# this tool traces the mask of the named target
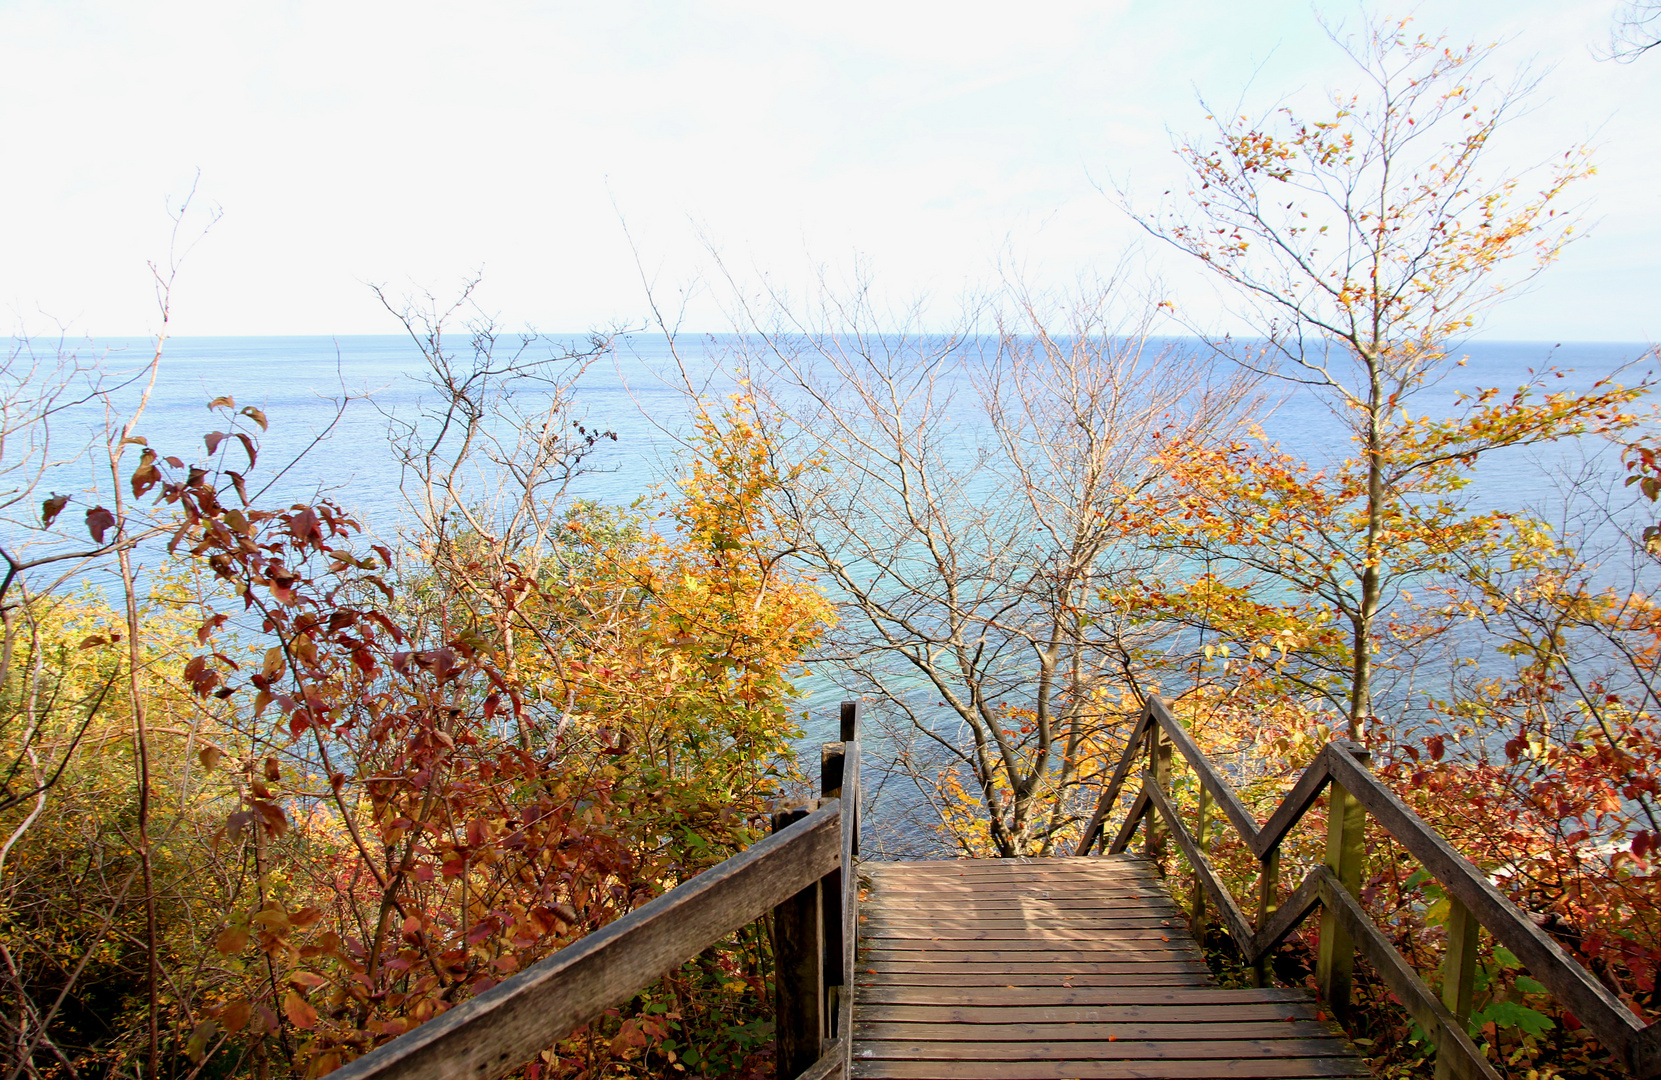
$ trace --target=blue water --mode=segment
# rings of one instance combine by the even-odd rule
[[[410,516],[388,430],[392,420],[411,418],[435,396],[421,381],[426,366],[416,345],[404,336],[176,338],[166,343],[160,374],[137,431],[161,454],[201,461],[204,433],[226,426],[206,405],[221,394],[264,411],[271,429],[260,437],[260,464],[250,475],[260,485],[283,464],[294,462],[272,491],[283,502],[328,496],[355,513],[381,538],[391,540]],[[617,441],[603,440],[568,497],[626,504],[674,477],[676,438],[686,430],[688,398],[680,369],[660,336],[627,336],[588,367],[577,385],[572,416],[587,426],[617,433]],[[1493,386],[1508,392],[1548,366],[1569,372],[1549,388],[1580,390],[1624,367],[1618,382],[1640,382],[1649,368],[1644,345],[1473,341],[1462,350],[1468,361],[1409,403],[1412,414],[1444,415],[1456,407],[1458,395]],[[1618,481],[1620,463],[1602,442],[1589,438],[1577,444],[1508,454],[1479,465],[1471,494],[1479,506],[1516,509],[1550,506],[1563,479],[1578,469],[1605,485]],[[1352,445],[1340,420],[1309,394],[1291,394],[1278,401],[1262,426],[1272,440],[1315,462],[1346,456]],[[90,403],[54,418],[52,464],[41,479],[40,491],[84,492],[91,484],[107,494],[110,479],[90,472],[78,455],[104,430],[104,407]],[[708,359],[738,344],[731,338],[713,337],[678,343],[691,380],[706,397],[733,390]],[[73,351],[111,371],[142,369],[152,355],[153,343],[142,339],[81,342]],[[804,681],[810,718],[801,741],[804,750],[835,736],[838,690],[821,678]],[[6,536],[18,537],[20,521],[38,513],[38,497],[13,509]],[[584,348],[587,339],[574,335],[531,346],[546,352]],[[111,395],[118,413],[136,405],[138,386]],[[819,756],[812,750],[802,756],[807,767]]]
[[[223,425],[205,405],[220,394],[263,409],[272,426],[261,438],[261,475],[302,453],[335,417],[337,403],[349,399],[332,431],[293,468],[282,488],[298,495],[328,494],[381,530],[406,514],[388,434],[387,414],[408,417],[434,396],[420,381],[425,369],[416,345],[405,336],[174,338],[166,343],[160,376],[139,429],[159,452],[200,457],[202,434]],[[619,340],[616,350],[590,365],[577,385],[575,419],[618,433],[618,441],[602,446],[573,496],[625,503],[672,475],[675,434],[685,429],[686,399],[668,349],[660,336],[636,335]],[[1579,390],[1625,366],[1618,381],[1635,384],[1649,369],[1642,344],[1503,342],[1473,342],[1464,348],[1468,363],[1413,399],[1409,411],[1439,416],[1455,408],[1457,395],[1492,386],[1508,391],[1549,365],[1570,373],[1549,388]],[[1315,462],[1348,453],[1350,440],[1340,421],[1322,403],[1303,393],[1278,401],[1263,425],[1269,437]],[[1521,506],[1539,495],[1543,470],[1526,451],[1480,470],[1476,495],[1487,504]],[[78,355],[98,358],[109,370],[135,369],[148,362],[154,345],[146,340],[101,339],[79,345]],[[64,461],[102,429],[102,409],[76,410],[57,423],[55,457]],[[731,392],[730,383],[711,377],[704,353],[725,351],[732,339],[717,336],[679,344],[683,358],[692,352],[697,386],[713,396]],[[78,487],[76,466],[65,464],[48,473],[45,486]],[[582,349],[585,337],[553,338],[556,348]],[[136,387],[115,395],[119,407],[136,402]]]

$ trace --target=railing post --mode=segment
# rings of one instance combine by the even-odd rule
[[[1469,1018],[1473,998],[1479,925],[1466,906],[1456,898],[1448,896],[1449,914],[1445,926],[1447,938],[1443,967],[1442,1001],[1458,1023],[1463,1026]],[[1435,1070],[1436,1080],[1450,1080],[1454,1075],[1452,1054],[1444,1052],[1444,1039],[1439,1037]]]
[[[1191,901],[1191,929],[1197,943],[1203,947],[1205,938],[1205,889],[1199,870],[1195,867]],[[1211,805],[1210,790],[1201,783],[1198,798],[1198,820],[1194,843],[1201,853],[1205,854],[1207,820]]]
[[[1365,809],[1335,781],[1328,788],[1328,834],[1325,864],[1351,896],[1359,897],[1364,849]],[[1333,912],[1323,905],[1316,976],[1320,994],[1336,1018],[1344,1019],[1349,1011],[1355,954],[1354,943]],[[1353,747],[1350,752],[1364,766],[1370,755],[1361,747]]]
[[[845,992],[843,966],[842,870],[840,864],[820,880],[820,915],[822,922],[820,937],[823,943],[822,967],[825,990],[823,1009],[827,1037],[835,1037],[839,995]],[[820,793],[822,799],[842,799],[844,787],[845,755],[846,742],[822,743]],[[848,813],[849,809],[845,803],[841,812]]]
[[[1148,728],[1149,771],[1156,787],[1163,793],[1168,794],[1170,787],[1170,770],[1173,751],[1173,745],[1156,719]],[[1163,874],[1164,857],[1167,849],[1167,827],[1157,810],[1150,810],[1144,824],[1144,853],[1155,865],[1159,872]]]
[[[851,1076],[853,1068],[851,1031],[855,988],[858,888],[856,862],[858,850],[861,797],[860,707],[858,702],[844,700],[841,704],[840,731],[844,748],[843,782],[841,796],[843,806],[840,862],[841,886],[840,903],[842,952],[835,960],[835,967],[842,975],[842,986],[838,996],[835,1024],[840,1039],[842,1072],[844,1078]]]
[[[1280,860],[1280,850],[1278,845],[1260,857],[1260,870],[1258,890],[1258,917],[1256,930],[1261,933],[1279,906],[1278,895]],[[1270,956],[1266,954],[1255,961],[1253,968],[1253,984],[1258,987],[1267,987],[1271,985]]]
[[[859,738],[860,706],[857,701],[843,701],[840,705],[840,739],[845,744],[856,744]],[[853,835],[853,855],[858,855],[859,809],[856,784],[856,789],[850,801],[849,812]],[[856,779],[858,774],[857,763],[855,769]]]
[[[792,1080],[818,1060],[825,1034],[821,885],[817,880],[773,909],[773,929],[775,976],[775,1038],[777,1075],[780,1080]],[[809,810],[798,808],[772,814],[772,831],[777,833],[808,814]]]

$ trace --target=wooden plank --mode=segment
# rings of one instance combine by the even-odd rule
[[[1032,984],[1035,979],[1047,978],[1053,983],[1089,976],[1092,985],[1105,985],[1101,980],[1147,975],[1174,978],[1174,985],[1208,986],[1209,973],[1203,960],[1197,957],[1186,959],[1178,957],[1150,961],[1102,963],[1052,962],[1015,962],[1003,961],[984,963],[954,960],[935,962],[912,960],[886,961],[860,961],[854,975],[861,985],[886,981],[907,982],[915,975],[972,976],[997,984],[997,976],[1008,975],[1008,981]]]
[[[1133,853],[1080,857],[1065,856],[1010,858],[964,858],[929,861],[873,861],[863,864],[862,869],[871,876],[922,877],[928,878],[978,874],[985,875],[1020,874],[1101,876],[1133,880],[1149,879],[1156,871],[1146,859]]]
[[[1272,983],[1272,969],[1264,958],[1267,951],[1276,948],[1285,936],[1284,932],[1268,944],[1264,944],[1263,932],[1270,924],[1279,907],[1278,893],[1280,874],[1280,851],[1276,847],[1259,857],[1258,905],[1257,932],[1252,948],[1236,942],[1249,956],[1253,968],[1252,981],[1255,986],[1266,986]],[[1299,914],[1297,918],[1300,923],[1303,915]]]
[[[974,882],[943,882],[936,885],[924,884],[915,887],[894,882],[875,882],[870,886],[869,899],[872,903],[905,902],[933,899],[1017,900],[1032,899],[1062,899],[1080,901],[1133,903],[1144,899],[1155,901],[1171,898],[1170,890],[1161,883],[1136,883],[1100,884],[1093,882],[1018,882],[999,879]]]
[[[956,965],[949,967],[935,966],[856,968],[856,985],[971,986],[1094,986],[1101,987],[1126,986],[1202,987],[1209,984],[1209,972],[1201,965],[1184,971],[1165,964],[1155,971],[1072,970],[1058,971],[1052,966],[1035,967],[1030,965]]]
[[[852,1058],[851,1041],[858,925],[859,877],[857,862],[861,813],[861,779],[860,704],[854,701],[842,701],[840,709],[840,733],[844,746],[844,805],[847,811],[841,816],[839,861],[842,894],[841,913],[841,955],[838,962],[842,985],[838,993],[836,1016],[836,1031],[839,1038],[839,1057],[844,1079],[851,1070]]]
[[[938,924],[926,921],[899,923],[862,923],[860,930],[861,940],[889,937],[939,937],[943,940],[959,935],[982,935],[988,938],[1018,934],[1024,930],[1053,934],[1115,934],[1168,936],[1172,930],[1181,931],[1182,923],[1177,919],[1144,918],[1109,922],[1101,920],[1082,921],[1038,919],[1030,920],[988,920],[977,922],[956,921],[948,924]]]
[[[1442,969],[1442,1001],[1456,1024],[1466,1025],[1472,1008],[1479,936],[1479,925],[1460,901],[1452,896],[1446,898],[1450,909],[1444,925],[1446,937]],[[1438,1053],[1434,1080],[1453,1080],[1455,1069],[1449,1056]]]
[[[1066,1006],[952,1005],[940,1004],[868,1004],[862,999],[855,1009],[862,1030],[865,1023],[903,1022],[963,1025],[965,1032],[983,1024],[1025,1023],[1030,1024],[1136,1024],[1162,1026],[1207,1023],[1314,1022],[1317,1008],[1306,993],[1298,999],[1262,1002],[1232,1001],[1220,1004],[1146,1004]]]
[[[1049,865],[1108,866],[1134,864],[1140,861],[1136,856],[1046,856],[990,857],[981,858],[965,857],[876,860],[868,865],[879,869],[888,867],[915,868],[922,871],[963,866],[1045,866]]]
[[[1079,898],[1055,897],[1041,899],[1018,897],[997,897],[980,901],[969,897],[942,899],[923,895],[899,897],[873,892],[859,907],[866,913],[902,915],[918,912],[945,912],[959,918],[983,917],[988,912],[1038,912],[1063,913],[1071,917],[1117,917],[1181,911],[1169,894],[1118,897],[1105,900],[1098,897]]]
[[[1133,1077],[1178,1080],[1216,1080],[1221,1076],[1237,1080],[1346,1077],[1366,1077],[1368,1071],[1353,1057],[1313,1058],[1280,1058],[1249,1060],[1189,1060],[1124,1062],[1075,1060],[1060,1060],[1036,1062],[948,1062],[875,1060],[865,1061],[857,1057],[861,1048],[857,1044],[851,1077],[874,1080],[1082,1080],[1116,1080]]]
[[[1068,948],[1084,944],[1146,947],[1148,943],[1171,937],[1167,931],[1173,929],[1167,922],[1146,926],[1113,924],[1113,938],[1104,937],[1100,927],[1080,927],[1064,924],[1059,927],[1030,927],[1023,925],[985,929],[971,925],[938,925],[931,922],[920,922],[914,925],[888,925],[866,924],[859,939],[874,944],[888,940],[950,940],[954,942],[991,942],[997,940],[1032,942],[1065,942]]]
[[[867,939],[863,955],[872,959],[897,959],[909,957],[925,957],[942,958],[954,956],[984,961],[1003,958],[1042,959],[1063,962],[1075,959],[1105,960],[1112,959],[1128,962],[1146,962],[1174,956],[1197,957],[1201,955],[1197,947],[1181,940],[1130,943],[1112,939],[1095,938],[1059,945],[1055,942],[1029,939],[999,940],[949,940],[906,938]]]
[[[939,875],[901,878],[895,875],[872,878],[867,876],[872,896],[891,895],[933,894],[944,891],[954,895],[981,892],[1019,893],[1024,895],[1034,891],[1062,892],[1083,896],[1111,894],[1158,896],[1169,891],[1162,879],[1147,880],[1141,875],[1097,875],[1078,872],[1049,874],[1036,873]]]
[[[1336,782],[1328,788],[1325,864],[1346,891],[1359,895],[1366,853],[1364,838],[1366,815],[1364,807]],[[1342,922],[1336,919],[1329,905],[1324,905],[1320,920],[1316,964],[1316,984],[1319,995],[1341,1021],[1350,1021],[1355,946]]]
[[[609,925],[331,1074],[337,1080],[408,1078],[488,1080],[512,1070],[611,1007],[622,1002],[824,874],[839,858],[840,809],[834,802]]]
[[[1241,947],[1249,963],[1256,963],[1275,949],[1303,922],[1320,902],[1320,881],[1318,875],[1310,874],[1285,902],[1274,911],[1266,926],[1256,934],[1250,943]]]
[[[1011,971],[1083,971],[1103,973],[1122,970],[1154,972],[1205,969],[1204,961],[1197,957],[1185,958],[1169,953],[1124,958],[1099,954],[1084,956],[1074,953],[1048,953],[1011,950],[959,953],[948,950],[934,951],[897,951],[865,954],[859,962],[866,972],[896,970],[992,970],[1002,967]]]
[[[1153,964],[1092,964],[1012,963],[980,964],[969,962],[935,963],[868,963],[862,960],[855,970],[856,981],[862,984],[887,982],[916,984],[916,978],[924,976],[949,979],[972,978],[975,985],[998,985],[998,978],[1005,977],[1007,982],[1031,985],[1057,984],[1069,980],[1081,980],[1078,985],[1115,985],[1111,980],[1122,979],[1121,986],[1148,985],[1208,986],[1209,970],[1199,961],[1178,961]]]
[[[1248,1000],[1240,997],[1241,991],[1200,988],[1162,988],[1158,989],[1051,986],[1006,990],[998,995],[1000,1006],[1112,1006],[1178,1004],[1188,1006],[1232,1004]],[[856,996],[856,1005],[986,1005],[986,996],[982,991],[967,989],[890,986],[861,987]],[[1305,1005],[1310,999],[1305,991],[1262,989],[1248,992],[1260,995],[1282,994],[1286,996],[1267,1000]]]
[[[873,897],[910,896],[1027,896],[1047,893],[1068,895],[1082,898],[1104,896],[1156,897],[1169,894],[1169,890],[1159,883],[1113,879],[1105,880],[1081,875],[1055,876],[1035,876],[1025,879],[987,875],[974,879],[953,877],[939,880],[886,878],[873,882]]]
[[[827,991],[827,1007],[834,987],[844,985],[846,970],[844,962],[844,911],[843,865],[839,859],[839,865],[820,881],[820,898],[822,922],[821,936],[823,947],[822,963],[823,981]],[[847,746],[842,742],[826,742],[821,745],[820,798],[842,798],[846,765]],[[834,1017],[827,1017],[827,1034],[836,1034]]]
[[[889,912],[862,905],[859,920],[863,928],[905,928],[915,926],[974,929],[1020,928],[1109,930],[1115,928],[1160,928],[1181,925],[1182,919],[1179,911],[1142,910],[1129,914],[1090,912],[1034,913],[1024,917],[1019,913],[998,913],[977,916],[973,913],[960,913],[949,917],[918,911]]]
[[[939,873],[968,870],[984,870],[990,872],[1026,871],[1046,872],[1131,873],[1148,870],[1146,861],[1135,855],[1109,856],[1043,856],[1008,858],[964,858],[933,860],[879,861],[866,864],[868,870],[879,873],[893,869],[906,875]]]
[[[1067,920],[988,920],[981,922],[958,922],[942,925],[924,921],[901,923],[861,923],[859,940],[983,940],[1021,935],[1023,931],[1032,931],[1031,940],[1065,940],[1076,935],[1090,935],[1097,940],[1125,935],[1125,940],[1157,940],[1183,930],[1185,925],[1178,918],[1126,920],[1109,922],[1098,920],[1079,922]],[[1066,935],[1062,937],[1044,937],[1044,935]]]
[[[1194,1040],[1177,1042],[1116,1039],[1046,1041],[986,1042],[963,1043],[957,1040],[869,1040],[862,1036],[854,1046],[854,1056],[861,1061],[883,1059],[950,1061],[1039,1061],[1065,1058],[1101,1061],[1130,1060],[1225,1060],[1291,1058],[1339,1057],[1350,1052],[1346,1043],[1327,1032],[1323,1038],[1285,1039]]]
[[[916,912],[964,913],[970,907],[974,913],[993,912],[1074,912],[1128,913],[1148,910],[1182,912],[1173,901],[1149,897],[1125,898],[1118,902],[1105,903],[1096,898],[1053,897],[1047,898],[995,897],[981,899],[937,899],[920,896],[913,898],[884,897],[879,894],[871,898],[862,906],[866,911],[875,913]]]
[[[1112,1023],[991,1023],[884,1021],[862,1018],[858,1034],[861,1042],[888,1040],[987,1042],[1053,1042],[1108,1039],[1156,1041],[1201,1041],[1331,1038],[1334,1032],[1329,1024],[1312,1020],[1290,1021],[1283,1020],[1226,1022]]]
[[[1170,789],[1173,748],[1170,740],[1156,723],[1149,731],[1150,758],[1148,770],[1152,775],[1151,784],[1147,774],[1143,780],[1143,793],[1164,792]],[[1143,827],[1144,855],[1162,866],[1167,851],[1167,831],[1162,825],[1162,818],[1156,814],[1148,816]]]

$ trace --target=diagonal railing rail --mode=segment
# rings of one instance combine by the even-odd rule
[[[1339,1017],[1348,1012],[1354,958],[1359,951],[1437,1045],[1437,1077],[1499,1078],[1465,1030],[1473,993],[1478,926],[1515,955],[1541,985],[1636,1076],[1646,1078],[1661,1076],[1661,1023],[1647,1025],[1491,883],[1485,874],[1451,846],[1370,772],[1365,749],[1335,739],[1322,749],[1266,823],[1258,822],[1164,702],[1154,697],[1146,704],[1076,849],[1085,856],[1108,840],[1105,827],[1138,762],[1145,761],[1140,790],[1106,851],[1123,852],[1141,825],[1150,851],[1162,851],[1166,837],[1173,837],[1196,876],[1196,900],[1202,891],[1214,903],[1233,941],[1263,981],[1269,955],[1319,907],[1321,919],[1316,977],[1320,994]],[[1357,899],[1364,855],[1363,831],[1368,814],[1434,877],[1448,896],[1450,909],[1442,995],[1437,996],[1373,921]],[[1204,851],[1205,807],[1215,804],[1260,862],[1256,920],[1249,918],[1222,882]],[[1279,901],[1279,859],[1282,842],[1329,786],[1326,858],[1283,901]],[[1201,831],[1199,838],[1189,831],[1171,802],[1170,765],[1179,752],[1200,781]]]
[[[859,705],[844,701],[841,708],[841,741],[822,746],[820,798],[814,804],[773,814],[774,834],[594,933],[540,961],[488,991],[423,1024],[330,1074],[339,1080],[490,1080],[530,1062],[538,1053],[622,1003],[741,927],[770,916],[774,940],[777,1073],[780,1080],[831,1080],[849,1075],[856,891],[853,861],[859,848]]]

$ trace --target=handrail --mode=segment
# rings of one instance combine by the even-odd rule
[[[340,1080],[491,1080],[514,1069],[742,927],[773,911],[779,1014],[815,1017],[817,1032],[795,1033],[808,1053],[779,1061],[780,1080],[848,1076],[848,1039],[830,1039],[828,988],[853,984],[854,868],[858,826],[858,704],[842,703],[842,743],[824,744],[822,796],[815,809],[789,812],[773,834],[634,911],[330,1074]],[[787,939],[778,929],[808,896],[814,916],[805,935]],[[783,973],[787,966],[806,981],[809,1002],[792,997]],[[848,1031],[849,1006],[842,1003],[839,1035]],[[781,1044],[793,1036],[780,1025]]]
[[[1367,752],[1337,739],[1324,746],[1265,824],[1260,825],[1163,701],[1152,697],[1143,709],[1075,852],[1083,856],[1105,839],[1105,826],[1140,755],[1148,755],[1141,789],[1107,851],[1123,852],[1143,820],[1149,820],[1147,842],[1156,851],[1163,840],[1149,815],[1155,815],[1174,838],[1248,963],[1263,971],[1264,960],[1318,907],[1323,910],[1317,977],[1322,995],[1338,1014],[1348,1007],[1350,966],[1359,949],[1438,1046],[1438,1076],[1497,1077],[1465,1032],[1474,972],[1475,926],[1483,926],[1637,1077],[1661,1076],[1661,1023],[1645,1025],[1620,1000],[1488,881],[1487,877],[1378,780],[1361,760]],[[1439,1001],[1367,915],[1356,899],[1362,854],[1363,811],[1369,814],[1441,884],[1450,900],[1448,971]],[[1261,862],[1260,909],[1255,926],[1228,891],[1167,797],[1170,754],[1174,748],[1192,766],[1201,786]],[[1283,904],[1275,901],[1280,844],[1329,785],[1334,789],[1328,814],[1328,855]]]

